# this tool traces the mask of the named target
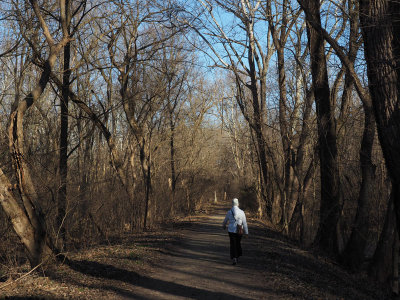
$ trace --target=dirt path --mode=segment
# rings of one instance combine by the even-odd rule
[[[125,294],[120,293],[117,298],[152,299],[384,299],[385,297],[364,279],[354,278],[336,266],[319,260],[307,252],[303,251],[283,240],[281,236],[266,229],[263,225],[250,221],[250,236],[242,241],[244,255],[237,266],[231,265],[229,254],[229,242],[226,231],[222,230],[221,225],[226,212],[229,207],[218,206],[212,215],[200,217],[184,230],[182,243],[165,252],[162,259],[154,267],[149,276],[138,278]]]
[[[8,290],[0,290],[0,299],[4,296],[8,299],[198,299],[364,299],[386,299],[385,295],[369,279],[351,275],[332,263],[298,248],[279,234],[269,230],[262,224],[254,220],[249,222],[250,236],[242,241],[244,255],[237,266],[232,265],[229,256],[229,240],[226,231],[222,230],[221,224],[229,205],[220,205],[213,209],[213,214],[194,217],[190,222],[178,223],[180,229],[175,229],[161,233],[150,233],[137,236],[130,236],[128,241],[103,246],[83,252],[79,252],[71,257],[72,264],[59,266],[47,277],[39,276],[27,278],[15,285],[10,285]]]
[[[226,233],[221,227],[225,211],[219,209],[215,215],[197,220],[190,228],[185,230],[183,243],[169,251],[166,258],[157,265],[157,272],[152,274],[153,281],[145,282],[140,289],[136,289],[133,296],[137,298],[150,299],[214,299],[262,299],[272,295],[262,284],[266,278],[265,273],[257,260],[250,258],[251,253],[247,248],[247,239],[243,241],[244,253],[248,255],[243,257],[238,265],[232,267],[229,255],[229,240]]]

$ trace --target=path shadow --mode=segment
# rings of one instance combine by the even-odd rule
[[[179,296],[194,299],[249,299],[225,293],[209,291],[207,290],[167,281],[153,278],[141,275],[136,272],[123,269],[111,265],[100,263],[93,261],[84,260],[80,261],[69,261],[68,266],[72,269],[83,274],[99,278],[110,280],[116,280],[136,286],[151,290],[169,294],[173,296]],[[122,296],[138,299],[141,297],[133,291],[128,291],[108,285],[99,287],[100,288],[114,291]],[[86,285],[76,281],[74,283],[82,286]]]
[[[347,272],[338,266],[331,263],[325,263],[326,258],[313,255],[300,249],[297,243],[280,233],[269,229],[263,224],[256,220],[248,220],[250,234],[249,239],[244,241],[244,246],[245,256],[249,257],[245,267],[251,269],[263,271],[269,278],[273,279],[278,276],[282,278],[286,278],[288,282],[297,283],[305,286],[310,285],[321,292],[321,294],[334,295],[339,299],[387,299],[381,288],[371,282],[371,286],[358,278],[353,277]],[[211,232],[218,230],[218,224],[207,223],[201,225],[204,231]],[[220,206],[215,210],[220,216],[227,211],[226,207]]]
[[[47,297],[33,296],[7,296],[5,297],[0,299],[9,300],[48,300],[51,299]],[[50,298],[53,300],[60,300],[64,298],[62,298]]]

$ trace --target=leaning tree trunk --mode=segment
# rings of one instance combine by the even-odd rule
[[[45,243],[45,239],[41,238],[36,228],[32,225],[31,221],[23,207],[19,205],[18,201],[14,194],[13,186],[0,168],[0,205],[11,222],[12,226],[25,248],[27,256],[32,268],[36,266],[48,255],[51,255],[52,252],[49,246]]]
[[[372,152],[375,133],[375,120],[372,108],[372,103],[364,103],[365,120],[363,137],[362,139],[360,153],[360,159],[362,178],[358,201],[358,206],[353,229],[348,242],[342,256],[346,265],[355,270],[359,269],[365,258],[364,252],[367,244],[367,237],[369,236],[370,224],[368,217],[370,200],[373,193],[375,173],[375,167],[372,161]]]
[[[365,249],[370,229],[370,224],[368,216],[371,198],[373,194],[373,183],[375,179],[375,167],[372,160],[372,155],[375,133],[375,121],[371,99],[366,92],[361,94],[359,94],[362,101],[364,110],[364,128],[360,151],[361,183],[358,200],[358,206],[352,232],[342,255],[344,263],[353,270],[358,270],[364,261],[365,257]],[[349,45],[348,62],[353,70],[359,46],[358,41],[359,36],[358,27],[358,5],[356,1],[352,0],[348,0],[350,20],[350,30]],[[358,84],[354,78],[355,74],[347,68],[345,77],[344,92],[343,90],[340,119],[347,117],[349,104],[353,87]]]
[[[2,197],[6,200],[1,201],[2,207],[7,214],[11,221],[15,231],[24,245],[27,252],[27,255],[32,267],[36,266],[43,261],[44,258],[52,253],[50,242],[46,234],[43,217],[39,213],[35,203],[39,198],[31,178],[28,165],[24,151],[24,132],[23,121],[25,113],[42,94],[50,78],[51,71],[56,61],[57,56],[63,47],[68,41],[68,37],[64,36],[60,43],[56,44],[50,43],[50,56],[44,64],[44,68],[38,83],[34,89],[21,101],[16,105],[14,110],[11,114],[8,131],[9,137],[9,146],[14,169],[16,175],[18,191],[22,199],[23,208],[21,207],[15,197],[10,193],[4,191]],[[10,189],[9,182],[2,173],[2,189]],[[39,16],[38,8],[35,6],[35,11]],[[36,1],[32,1],[33,5],[37,5]],[[16,211],[10,211],[11,206]]]
[[[320,0],[299,1],[300,4],[306,7],[305,12],[307,24],[307,32],[310,50],[311,64],[311,69],[313,84],[316,107],[318,126],[318,135],[320,162],[321,190],[320,218],[319,227],[315,241],[322,249],[333,254],[338,254],[338,247],[337,226],[340,214],[339,191],[339,175],[337,159],[336,130],[335,125],[334,108],[331,103],[324,44],[324,40],[321,33],[315,30],[311,23],[321,24],[320,15]]]

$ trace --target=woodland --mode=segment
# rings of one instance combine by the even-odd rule
[[[396,0],[95,0],[58,1],[23,0],[0,0],[0,281],[6,280],[9,269],[28,262],[32,269],[64,260],[68,251],[90,247],[109,237],[149,230],[179,217],[194,214],[210,201],[238,197],[244,210],[262,220],[303,247],[317,249],[352,272],[363,272],[398,293],[398,268],[400,209],[400,2]]]

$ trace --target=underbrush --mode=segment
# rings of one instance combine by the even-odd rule
[[[2,268],[3,282],[0,282],[0,298],[5,297],[38,297],[42,299],[55,298],[68,299],[72,298],[79,299],[94,299],[104,297],[102,289],[106,280],[134,280],[136,276],[141,276],[158,261],[160,255],[180,240],[180,235],[175,232],[154,230],[151,231],[133,234],[122,234],[110,237],[107,241],[101,241],[97,244],[85,249],[71,251],[66,253],[68,260],[63,263],[53,263],[35,272],[29,273],[30,269],[29,264],[22,265],[13,267],[13,275],[10,266]]]

